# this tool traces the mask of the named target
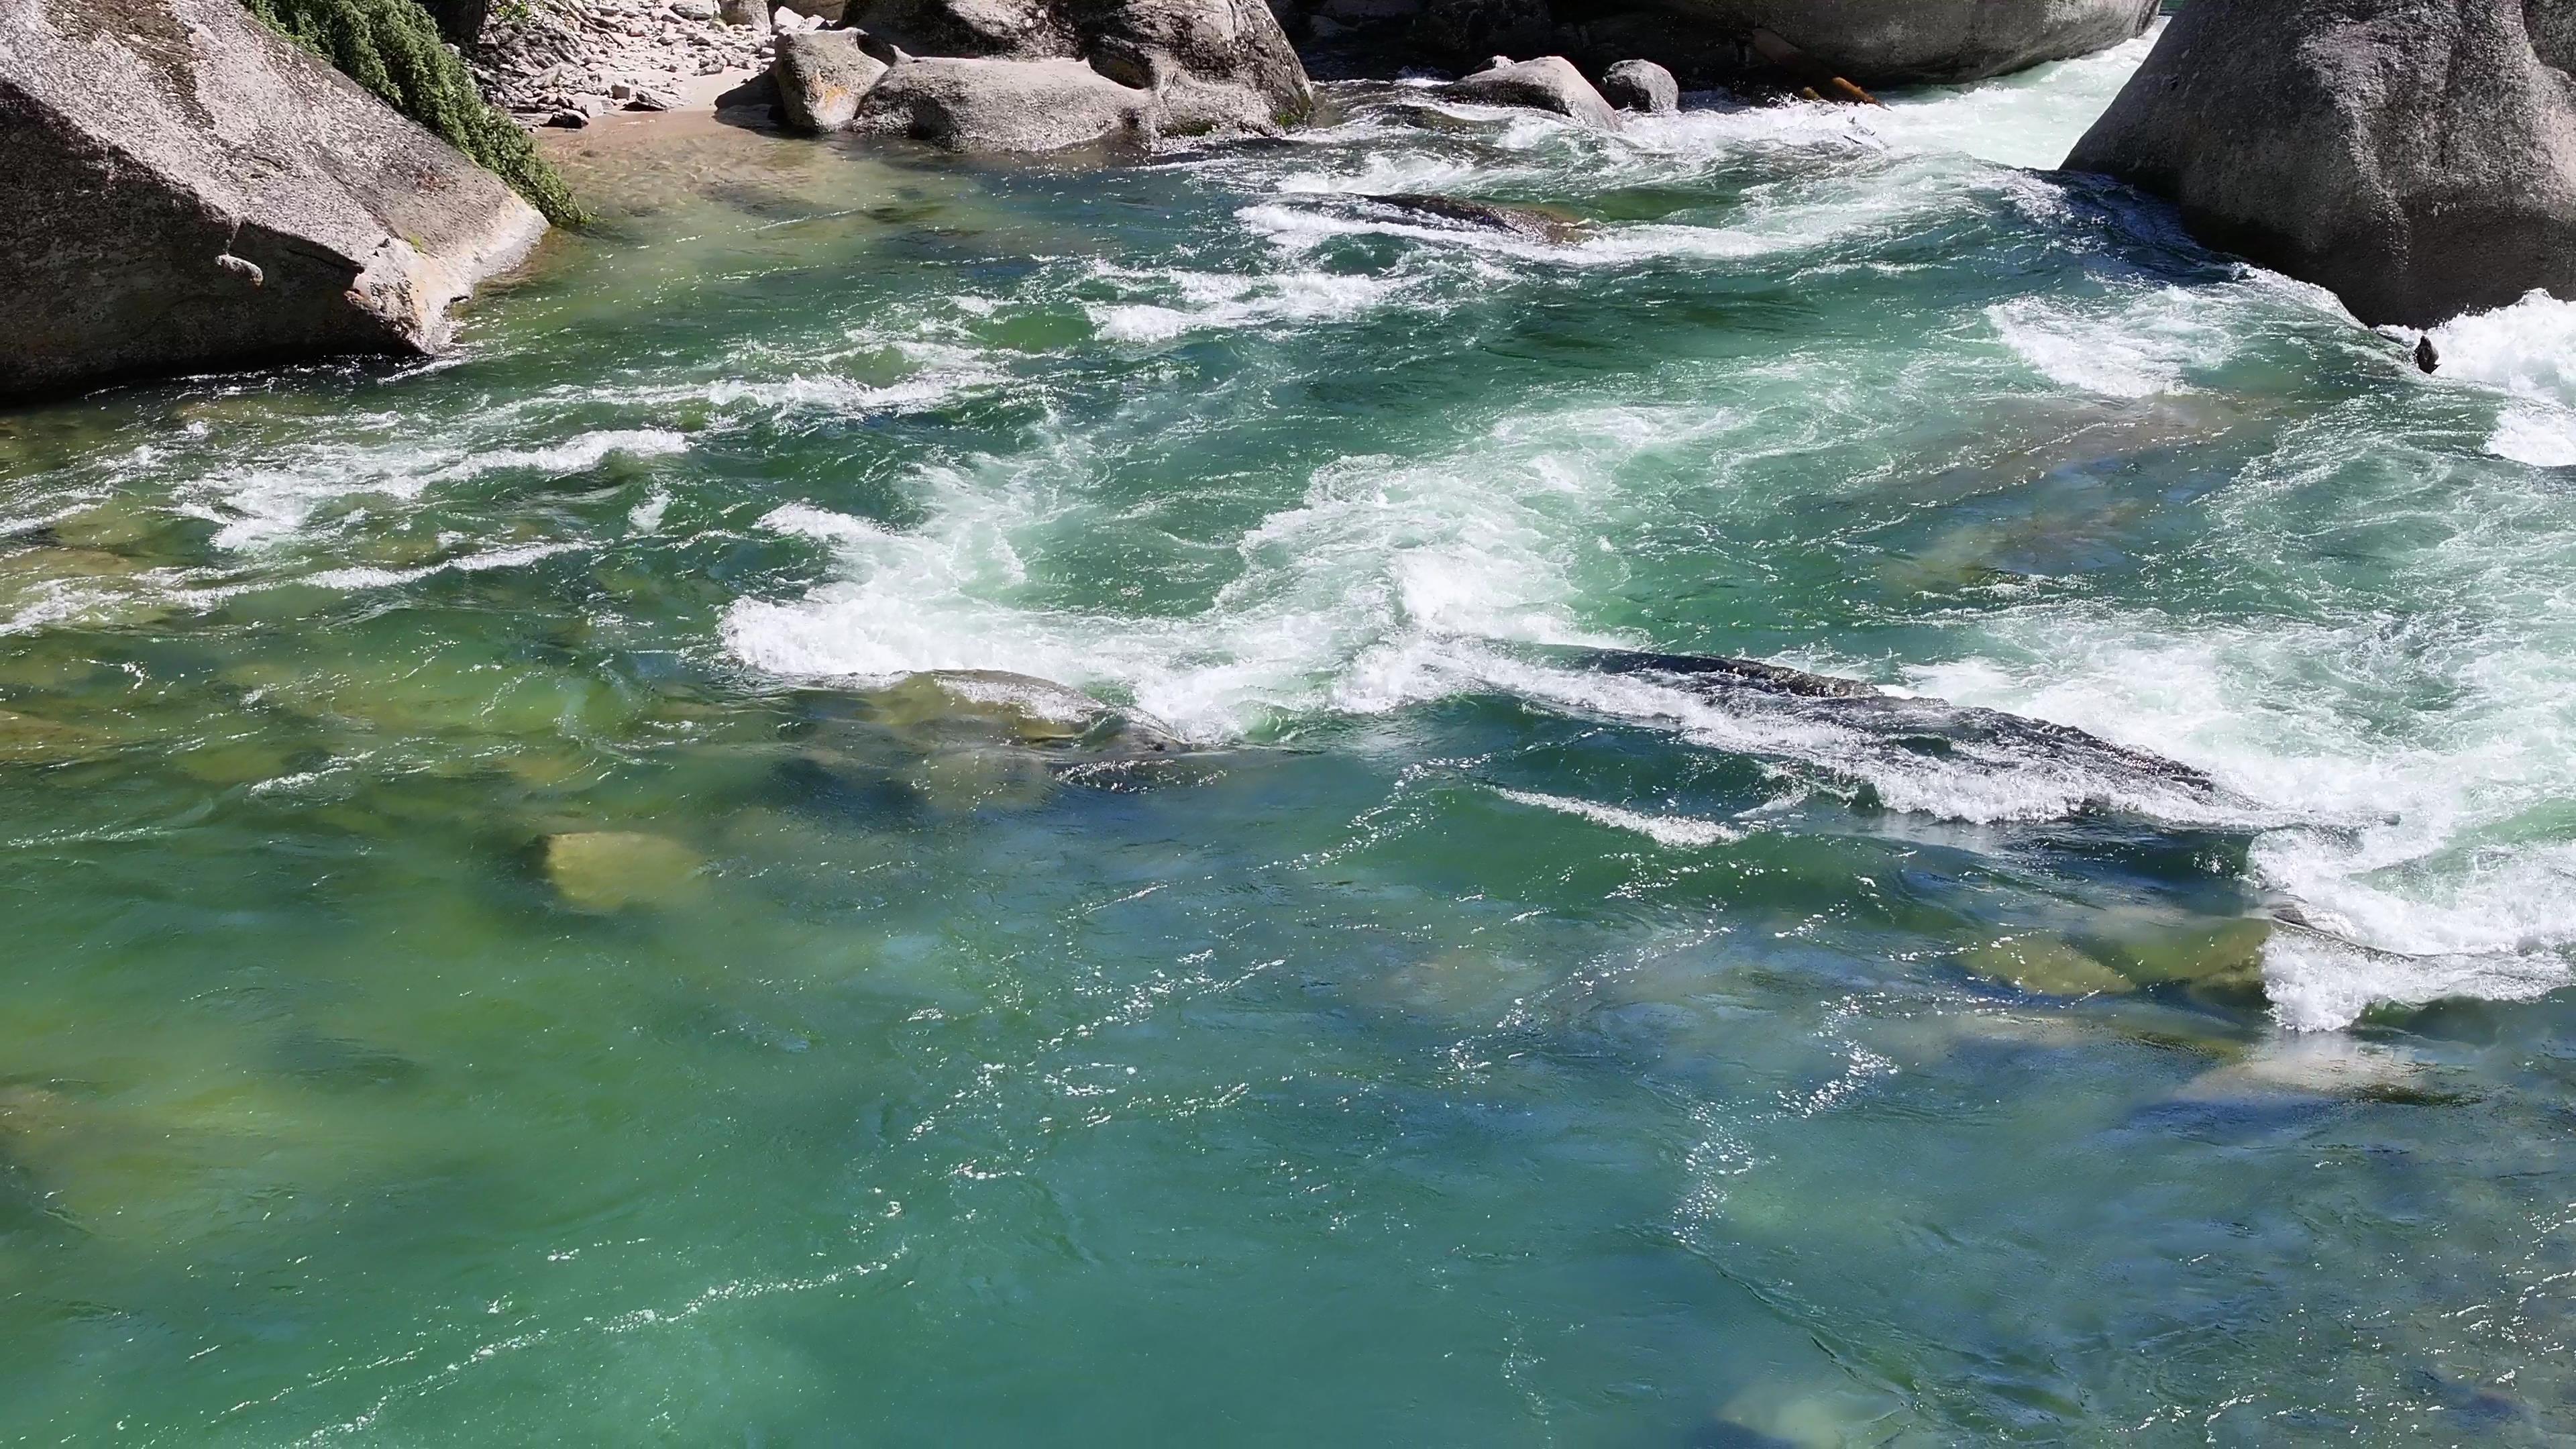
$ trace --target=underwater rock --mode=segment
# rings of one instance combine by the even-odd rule
[[[350,353],[432,353],[448,342],[448,308],[485,278],[519,261],[546,228],[543,218],[499,179],[227,0],[0,1],[0,327],[0,396],[136,376]]]
[[[864,697],[874,720],[923,743],[990,743],[1049,748],[1081,747],[1085,753],[1160,753],[1187,748],[1171,728],[1141,712],[1113,706],[1083,692],[1042,679],[999,671],[958,670],[917,673]]]
[[[2423,1062],[2390,1047],[2331,1033],[2274,1036],[2240,1059],[2201,1074],[2175,1093],[2179,1100],[2199,1102],[2237,1102],[2303,1098],[2432,1099],[2422,1086],[2428,1072]]]
[[[1560,55],[1515,62],[1505,56],[1496,56],[1488,67],[1443,87],[1441,93],[1450,99],[1487,105],[1528,107],[1560,114],[1593,129],[1616,130],[1620,116],[1571,62]]]
[[[57,763],[96,756],[110,749],[110,742],[91,731],[41,717],[0,709],[0,765]]]
[[[2073,727],[1939,699],[1886,694],[1863,682],[1750,660],[1585,648],[1563,652],[1580,670],[1656,683],[1716,707],[1705,723],[1749,753],[1787,755],[1862,779],[1880,791],[1944,780],[1957,787],[1976,786],[1982,798],[1958,805],[1985,818],[2023,818],[2082,805],[2108,805],[2182,820],[2242,823],[2253,811],[2198,770],[2164,757],[2118,745]],[[1604,707],[1579,691],[1563,702],[1587,713]],[[1668,708],[1648,698],[1634,703],[1657,709]]]
[[[2200,240],[2334,291],[2362,323],[2421,327],[2514,302],[2535,289],[2576,296],[2576,86],[2566,69],[2576,58],[2564,0],[2194,0],[2176,15],[2147,60],[2067,158],[2066,169],[2108,175],[2174,203]]]
[[[1499,232],[1553,244],[1564,244],[1580,239],[1585,229],[1580,219],[1544,207],[1479,201],[1419,193],[1359,194],[1354,199],[1362,204],[1406,214],[1408,219],[1421,219],[1472,229]]]
[[[860,103],[850,129],[908,136],[950,150],[972,152],[1047,151],[1106,141],[1149,144],[1159,132],[1159,112],[1154,94],[1117,83],[1075,60],[915,59],[891,68]]]
[[[2007,938],[1964,954],[1960,963],[1973,974],[2038,994],[2074,997],[2132,992],[2137,984],[2118,971],[2073,946],[2062,938],[2042,932]]]
[[[2176,984],[2228,995],[2259,996],[2263,987],[2262,956],[2275,924],[2269,919],[2248,917],[2203,928],[2175,927],[2143,931],[2123,930],[2090,942],[2104,959],[2127,978],[2142,985]]]
[[[1652,61],[1631,59],[1617,62],[1603,71],[1598,90],[1606,101],[1621,110],[1652,115],[1671,115],[1679,111],[1679,85],[1671,71]]]
[[[567,904],[584,912],[611,913],[632,907],[668,905],[695,895],[700,888],[701,857],[686,845],[664,836],[628,831],[592,831],[555,834],[543,843],[543,866],[546,877]]]

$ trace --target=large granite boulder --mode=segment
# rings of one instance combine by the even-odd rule
[[[0,0],[0,339],[0,395],[66,388],[102,380],[338,354],[432,352],[449,338],[448,308],[482,279],[522,258],[546,227],[542,217],[491,174],[250,17],[236,0]]]
[[[1024,61],[963,58],[918,58],[892,66],[860,102],[851,129],[908,136],[956,151],[1046,151],[1093,143],[1148,143],[1156,136],[1159,110],[1154,93],[1118,84],[1077,61],[1059,59]]]
[[[2536,287],[2576,297],[2576,80],[2576,0],[2193,0],[2172,22],[2146,63],[2068,158],[2068,168],[2111,175],[2174,202],[2201,239],[2335,291],[2362,322],[2422,326],[2513,301]]]
[[[1621,110],[1652,115],[1670,115],[1678,112],[1680,92],[1677,80],[1667,68],[1650,61],[1629,58],[1610,65],[1602,73],[1599,89],[1604,99]]]
[[[815,133],[842,129],[852,122],[864,98],[890,67],[864,50],[865,36],[850,29],[777,34],[771,71],[782,118],[789,127]]]
[[[1268,133],[1304,118],[1313,108],[1314,96],[1302,64],[1265,0],[863,0],[850,0],[848,21],[918,56],[1080,61],[1123,85],[1156,95],[1162,129],[1177,134],[1235,131]]]
[[[1489,66],[1441,89],[1448,98],[1480,104],[1529,107],[1554,112],[1596,129],[1611,130],[1619,126],[1619,115],[1572,63],[1559,55],[1516,62],[1498,55]]]
[[[1969,81],[2016,71],[2040,63],[2090,53],[2140,36],[2158,12],[2158,0],[1651,0],[1557,0],[1555,18],[1579,32],[1601,31],[1595,43],[1666,64],[1686,74],[1707,75],[1710,43],[1721,36],[1740,40],[1758,29],[1772,32],[1831,72],[1865,84]]]

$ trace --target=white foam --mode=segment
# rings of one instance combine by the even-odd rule
[[[2184,390],[2185,370],[2222,363],[2232,349],[2231,335],[2201,292],[2177,287],[2158,287],[2080,304],[2046,297],[2026,297],[1989,307],[1986,315],[2004,342],[2032,368],[2065,388],[2117,398],[2140,398]]]
[[[2439,377],[2474,382],[2502,390],[2511,398],[2487,444],[2488,451],[2511,460],[2542,467],[2576,466],[2576,301],[2563,301],[2537,290],[2506,307],[2454,319],[2429,333],[2440,355]]]
[[[1162,294],[1164,301],[1089,305],[1088,311],[1101,337],[1116,341],[1147,343],[1167,341],[1191,332],[1338,321],[1366,314],[1402,293],[1411,284],[1399,277],[1296,271],[1264,277],[1176,271],[1156,274],[1117,273],[1145,284],[1137,289]]]
[[[2374,702],[2420,690],[2421,655],[2391,645],[2376,614],[2330,623],[2251,622],[2178,630],[2166,621],[2086,605],[2028,609],[1987,622],[2016,659],[1979,658],[1917,671],[1911,682],[1930,692],[2062,722],[2200,766],[2236,793],[2278,812],[2249,853],[2255,879],[2295,901],[2315,932],[2280,932],[2266,952],[2265,977],[2282,1024],[2302,1031],[2346,1026],[2375,1002],[2419,1003],[2452,994],[2522,997],[2564,982],[2576,940],[2576,845],[2532,813],[2537,803],[2576,796],[2576,730],[2557,703],[2571,683],[2556,642],[2576,621],[2542,618],[2536,638],[2501,632],[2461,644],[2448,664],[2445,708],[2413,716],[2411,735],[2392,737],[2377,723]]]
[[[1745,830],[1720,823],[1686,816],[1651,814],[1564,796],[1499,788],[1496,794],[1512,802],[1578,817],[1594,823],[1642,835],[1658,844],[1673,849],[1701,848],[1744,839]]]
[[[468,480],[497,471],[522,468],[557,477],[590,469],[618,451],[645,457],[681,452],[689,446],[685,435],[666,429],[614,429],[585,433],[559,443],[525,448],[470,449],[402,440],[371,444],[326,444],[299,450],[259,468],[211,477],[191,490],[190,510],[220,523],[214,542],[221,548],[244,551],[274,545],[295,536],[324,507],[353,497],[380,496],[402,501],[416,500],[434,486]]]
[[[520,566],[578,549],[580,545],[558,542],[517,545],[475,554],[464,555],[408,569],[357,567],[320,571],[294,581],[318,587],[355,590],[391,587],[447,573],[469,573]]]
[[[2571,983],[2568,961],[2549,951],[2422,955],[2378,951],[2312,934],[2283,932],[2267,944],[2263,957],[2266,989],[2278,1021],[2290,1030],[2303,1032],[2338,1031],[2379,1005],[2419,1006],[2451,997],[2508,1001],[2536,999]]]

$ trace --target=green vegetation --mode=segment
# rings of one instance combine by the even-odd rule
[[[444,44],[435,20],[416,0],[243,0],[250,12],[322,57],[397,110],[428,128],[501,178],[552,221],[572,225],[588,218],[562,179],[518,124],[483,100],[465,63]]]

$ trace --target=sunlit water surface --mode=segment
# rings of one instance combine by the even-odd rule
[[[0,973],[0,1433],[48,1443],[1757,1444],[2560,1442],[2576,1428],[2569,1334],[2576,1017],[2558,996],[2576,929],[2576,311],[2545,299],[2445,329],[2437,378],[2313,291],[2200,252],[2159,213],[2049,167],[2140,58],[2134,48],[1882,112],[1704,109],[1608,137],[1363,87],[1297,140],[1117,166],[970,167],[667,119],[563,151],[610,219],[480,305],[455,361],[208,378],[0,415],[0,821],[10,942]],[[1577,644],[1748,655],[2070,724],[2211,773],[2207,807],[1741,715],[1719,700],[1583,669]],[[1131,769],[1081,742],[980,741],[889,681],[922,669],[1013,670],[1093,691],[1206,747]],[[1588,224],[1545,243],[1416,223],[1353,199],[1390,191],[1547,203]]]

